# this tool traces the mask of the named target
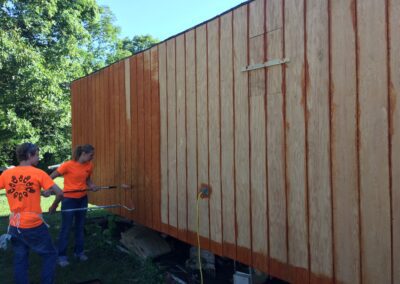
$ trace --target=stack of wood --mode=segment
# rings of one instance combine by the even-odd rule
[[[171,248],[167,242],[156,232],[148,228],[141,226],[135,226],[121,234],[121,238],[120,242],[131,252],[137,255],[143,259],[154,258],[159,256],[170,252]]]

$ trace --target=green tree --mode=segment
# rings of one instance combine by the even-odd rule
[[[121,43],[121,49],[125,50],[129,50],[132,54],[135,54],[141,51],[151,47],[159,42],[159,40],[154,38],[150,35],[137,35],[132,38],[132,41],[128,38],[124,38]]]
[[[71,147],[71,139],[69,82],[104,66],[110,58],[115,59],[117,54],[122,57],[131,54],[125,50],[120,50],[119,29],[113,25],[114,17],[108,7],[99,7],[95,0],[76,0],[72,1],[58,0],[0,0],[0,161],[0,165],[16,163],[12,154],[16,144],[26,141],[31,141],[39,144],[46,163],[53,163],[63,161],[69,156]]]

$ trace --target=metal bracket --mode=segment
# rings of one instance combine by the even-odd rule
[[[257,69],[270,67],[272,66],[284,64],[290,62],[289,58],[285,58],[281,59],[275,59],[262,63],[252,65],[248,65],[240,71],[245,72],[255,70]]]

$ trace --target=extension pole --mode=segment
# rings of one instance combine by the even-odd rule
[[[66,209],[59,211],[55,211],[58,212],[71,212],[88,210],[88,211],[100,209],[115,208],[120,207],[129,211],[132,211],[136,209],[134,207],[130,208],[124,205],[118,204],[114,204],[110,205],[98,206],[82,208]]]
[[[132,211],[136,209],[134,207],[130,208],[124,205],[118,204],[113,204],[111,205],[98,206],[81,208],[66,209],[58,211],[56,211],[52,214],[59,213],[71,212],[82,211],[88,211],[101,209],[116,208],[120,207],[129,211]]]

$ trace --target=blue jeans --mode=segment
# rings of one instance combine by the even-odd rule
[[[86,210],[81,211],[69,212],[62,212],[62,223],[61,230],[59,235],[58,252],[58,257],[64,257],[67,255],[67,251],[70,232],[74,220],[75,218],[75,248],[74,250],[75,254],[79,255],[83,253],[84,243],[84,227],[86,215]],[[61,208],[62,210],[80,208],[86,208],[88,205],[88,200],[87,196],[80,198],[64,198],[62,202]]]
[[[15,283],[20,284],[28,284],[29,254],[30,249],[42,257],[41,283],[46,284],[53,284],[54,282],[56,261],[57,257],[57,252],[53,244],[47,228],[45,224],[41,224],[40,226],[33,228],[25,229],[21,228],[17,229],[16,227],[10,226],[10,231],[8,232],[12,235],[11,242],[13,247],[14,257],[14,273]]]

